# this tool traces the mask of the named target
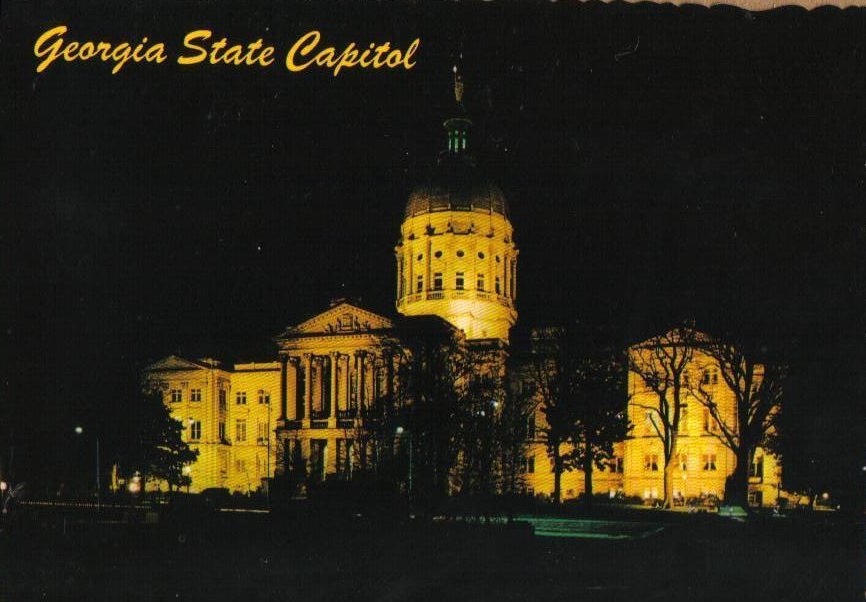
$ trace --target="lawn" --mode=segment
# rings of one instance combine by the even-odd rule
[[[534,525],[535,533],[525,523],[517,526],[355,518],[324,516],[311,507],[302,512],[284,515],[203,512],[165,518],[158,524],[95,523],[68,515],[65,530],[56,513],[22,517],[0,535],[0,600],[448,600],[759,600],[862,600],[865,562],[862,530],[826,516],[739,524],[718,517],[646,512],[621,518],[523,517]]]

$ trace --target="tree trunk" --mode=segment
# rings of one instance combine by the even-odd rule
[[[554,485],[553,500],[554,504],[559,505],[561,502],[561,487],[562,465],[562,459],[560,451],[560,445],[558,444],[553,447],[554,457]]]
[[[593,504],[593,484],[592,479],[593,459],[591,453],[591,446],[588,442],[585,447],[584,454],[583,470],[584,472],[584,503],[587,508],[590,508]]]
[[[674,478],[674,470],[676,463],[670,460],[667,460],[664,467],[663,490],[663,508],[672,508],[673,506],[672,494]]]
[[[734,470],[727,482],[724,498],[727,505],[734,506],[740,506],[748,511],[748,469],[750,462],[750,454],[748,450],[740,448],[736,453],[736,465]]]

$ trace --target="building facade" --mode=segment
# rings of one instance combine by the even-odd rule
[[[258,490],[276,465],[276,445],[275,428],[279,417],[275,397],[280,391],[280,366],[278,362],[237,364],[228,367],[213,359],[188,359],[176,356],[170,356],[147,367],[143,376],[151,388],[159,390],[172,416],[183,425],[183,438],[198,455],[197,460],[184,471],[191,477],[190,492],[200,492],[209,488],[222,488],[244,493]],[[157,483],[155,487],[165,489],[166,485]]]
[[[694,499],[723,496],[727,477],[733,473],[736,465],[735,455],[723,442],[719,419],[726,425],[736,425],[736,397],[720,377],[718,363],[697,345],[689,349],[680,378],[682,387],[681,410],[676,429],[676,449],[671,460],[673,474],[671,494],[679,504]],[[640,366],[648,364],[646,342],[633,345],[628,351],[630,363],[638,368],[628,372],[627,389],[622,398],[632,430],[625,440],[614,445],[614,454],[607,466],[593,471],[593,494],[621,495],[648,501],[663,499],[664,493],[664,423],[660,420],[658,395],[641,374]],[[531,493],[552,496],[554,491],[554,470],[543,435],[546,425],[540,404],[530,422],[529,432],[531,437],[526,466],[526,486]],[[749,502],[755,505],[773,505],[781,494],[781,466],[777,458],[759,447],[749,468]],[[579,469],[563,473],[561,485],[563,500],[584,494],[584,475]],[[716,405],[719,418],[715,418],[702,402],[709,394]],[[670,341],[675,338],[666,334],[658,340]],[[564,444],[563,454],[571,448]]]
[[[382,316],[347,300],[335,301],[324,311],[278,334],[274,361],[223,366],[213,359],[194,360],[171,356],[146,368],[146,378],[160,389],[173,417],[184,423],[184,437],[200,456],[189,469],[192,492],[216,487],[238,492],[253,492],[286,467],[289,458],[302,456],[311,477],[322,481],[329,475],[350,475],[360,455],[352,435],[376,400],[396,393],[398,365],[392,351],[399,342],[394,322],[434,316],[462,333],[463,341],[482,359],[476,370],[504,381],[510,331],[516,322],[518,249],[505,195],[478,170],[471,146],[472,123],[463,107],[463,82],[455,71],[455,115],[444,122],[448,145],[431,170],[429,179],[409,195],[395,248],[397,317]],[[613,459],[593,475],[594,493],[634,496],[649,500],[662,497],[664,468],[660,442],[648,409],[655,400],[640,376],[630,371],[624,400],[633,429],[628,439],[615,445]],[[735,458],[717,436],[714,425],[696,399],[687,399],[680,423],[673,494],[680,499],[722,493]],[[544,416],[539,407],[530,415],[527,431],[529,443],[522,470],[527,493],[550,496],[555,486],[552,465],[544,439]],[[779,493],[780,468],[774,458],[758,449],[752,473],[754,501],[771,504]],[[685,370],[689,378],[719,389],[718,402],[723,413],[733,413],[732,396],[726,393],[707,357],[696,355]],[[561,490],[564,500],[583,494],[584,475],[575,469],[562,475]],[[633,358],[641,356],[639,344],[629,351]]]

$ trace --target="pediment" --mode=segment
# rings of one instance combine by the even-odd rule
[[[313,335],[350,334],[384,330],[392,328],[394,324],[390,319],[347,302],[343,302],[297,325],[289,328],[282,334],[282,338],[299,335]]]
[[[174,371],[206,369],[219,366],[211,366],[201,361],[191,360],[175,355],[170,355],[151,364],[145,368],[145,372]]]

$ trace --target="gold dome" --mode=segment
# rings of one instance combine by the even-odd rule
[[[497,213],[507,218],[509,214],[508,205],[502,190],[497,186],[484,178],[478,169],[469,161],[461,157],[444,156],[438,163],[427,183],[415,189],[410,195],[406,206],[404,218],[407,218],[421,214],[442,211],[461,211],[487,213]]]

